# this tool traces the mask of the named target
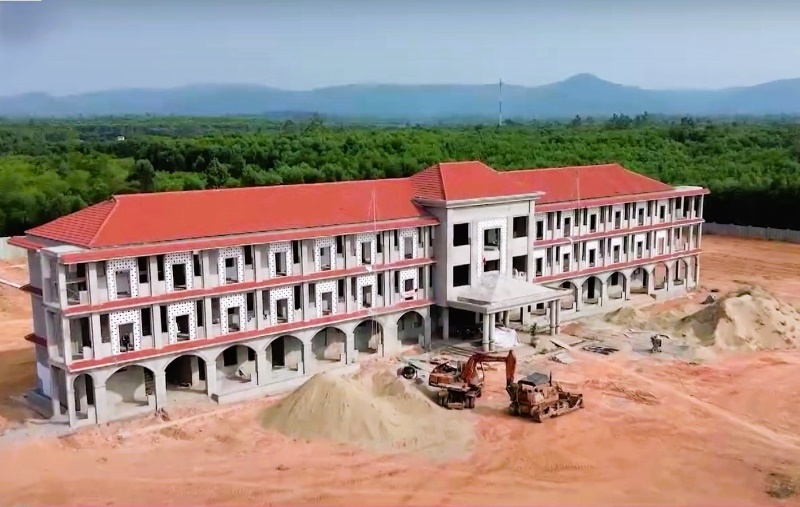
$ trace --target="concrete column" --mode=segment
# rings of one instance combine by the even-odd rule
[[[155,349],[161,348],[167,344],[168,340],[165,341],[163,334],[164,331],[161,327],[160,305],[153,305],[151,308],[151,322]],[[205,330],[209,330],[208,322],[204,319]],[[206,333],[206,338],[208,338],[208,333]]]
[[[490,350],[491,334],[491,325],[490,320],[491,320],[489,315],[484,315],[483,323],[482,346],[484,352],[488,352]]]
[[[647,274],[647,293],[648,295],[652,295],[654,291],[654,270],[652,269],[648,270],[644,269]]]
[[[57,381],[59,369],[50,365],[51,385],[50,393],[52,416],[56,417],[61,415],[61,408],[59,386]]]
[[[583,306],[583,287],[582,283],[579,285],[576,284],[577,288],[577,291],[575,305],[576,312],[580,312],[582,310]]]
[[[696,256],[695,259],[695,266],[694,283],[693,287],[695,287],[699,286],[700,276],[700,256]]]
[[[351,364],[355,362],[355,342],[354,333],[352,331],[346,334],[345,347],[345,364]],[[383,343],[381,347],[383,349]]]
[[[67,403],[67,412],[69,425],[72,429],[77,425],[77,417],[74,384],[74,378],[70,375],[65,375]]]
[[[623,286],[623,299],[625,300],[630,300],[631,290],[630,286],[631,282],[631,277],[623,274],[624,281]]]
[[[303,360],[298,369],[302,368],[302,374],[307,375],[313,373],[314,369],[315,359],[313,353],[312,347],[310,342],[303,342]]]
[[[63,343],[65,363],[70,364],[73,360],[72,342],[69,335],[68,328],[64,328],[64,319],[56,318],[53,320],[57,323],[54,330],[56,339],[61,341]]]
[[[90,411],[88,405],[87,387],[86,382],[87,376],[83,375],[79,375],[75,380],[76,401],[76,411],[79,412],[85,411],[88,414]]]
[[[257,382],[260,387],[267,384],[271,375],[271,367],[267,361],[267,357],[266,350],[261,351],[257,351],[256,356],[256,366]]]
[[[488,316],[489,324],[489,350],[494,352],[495,348],[494,336],[495,332],[495,327],[497,316],[496,314],[491,314]]]
[[[508,311],[503,312],[503,323],[504,327],[510,327],[510,311],[506,310]]]
[[[94,358],[97,359],[103,357],[102,350],[102,339],[100,321],[100,316],[97,314],[93,314],[89,317],[90,325],[90,335]]]
[[[94,405],[96,424],[102,424],[108,422],[107,397],[106,388],[105,384],[95,383],[94,390]]]
[[[262,329],[266,327],[264,315],[263,294],[264,290],[257,290],[255,293],[255,301],[256,323],[256,329]]]
[[[449,308],[445,307],[441,307],[442,334],[443,340],[449,340],[450,336],[449,335]]]
[[[162,409],[166,407],[168,402],[167,398],[167,394],[166,379],[165,372],[154,372],[155,398],[156,410]]]
[[[264,273],[262,269],[263,262],[264,248],[262,245],[255,245],[253,248],[253,259],[254,279],[255,283],[264,280]]]
[[[203,300],[204,317],[205,317],[204,321],[207,339],[214,337],[214,331],[213,314],[211,298],[206,296]],[[222,317],[220,314],[220,320]]]
[[[209,397],[217,392],[217,376],[216,361],[205,361],[206,372],[207,394]]]
[[[549,329],[550,335],[556,334],[556,325],[557,313],[555,301],[550,301],[548,304],[548,311]]]
[[[97,273],[97,263],[93,262],[87,264],[86,273],[87,271],[87,283],[88,299],[91,305],[100,303],[98,282]]]
[[[423,332],[423,336],[424,342],[420,345],[425,349],[429,349],[431,345],[431,330],[432,324],[430,315],[423,317],[423,325],[424,327]],[[395,340],[397,340],[396,329],[395,330]]]
[[[599,304],[602,306],[606,305],[608,301],[608,280],[604,281],[606,282],[600,282],[600,300]]]
[[[195,356],[191,356],[190,362],[191,380],[192,387],[196,385],[200,382],[200,359]]]
[[[531,325],[530,324],[530,314],[527,310],[527,306],[520,308],[521,320],[521,324],[525,326]]]
[[[561,330],[561,309],[559,301],[555,301],[554,304],[556,318],[555,323],[555,334],[560,334]]]

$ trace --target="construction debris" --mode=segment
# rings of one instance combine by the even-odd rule
[[[553,355],[551,359],[556,362],[563,364],[571,364],[573,361],[572,357],[565,351],[562,350]]]
[[[591,352],[604,355],[609,355],[619,351],[619,349],[611,347],[598,345],[586,345],[581,349]]]

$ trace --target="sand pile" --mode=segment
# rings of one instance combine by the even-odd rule
[[[415,386],[385,370],[358,376],[341,376],[331,372],[316,375],[297,390],[273,406],[266,409],[262,415],[262,423],[267,429],[276,430],[286,435],[307,439],[324,439],[357,446],[376,452],[389,452],[399,450],[420,451],[436,458],[448,459],[472,451],[474,435],[473,423],[468,414],[449,412],[437,406]]]
[[[697,312],[685,317],[678,322],[676,330],[695,337],[702,346],[713,347],[722,350],[757,350],[791,348],[800,344],[800,313],[793,307],[776,299],[772,294],[759,287],[752,287],[724,297]]]
[[[646,325],[649,317],[641,310],[631,307],[624,307],[609,313],[605,317],[605,321],[612,324],[625,327],[638,328]]]

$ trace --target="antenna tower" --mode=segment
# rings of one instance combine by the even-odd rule
[[[501,78],[499,81],[499,90],[498,113],[498,126],[502,126],[503,122],[502,101],[502,91],[503,83]]]

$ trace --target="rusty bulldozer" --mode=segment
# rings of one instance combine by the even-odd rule
[[[534,373],[516,382],[508,382],[506,390],[511,400],[509,408],[511,414],[517,416],[528,416],[536,422],[542,422],[547,419],[560,416],[584,408],[583,395],[578,393],[571,393],[563,390],[559,384],[552,381],[552,372],[549,376],[541,373]]]
[[[429,375],[429,386],[439,389],[439,405],[449,409],[473,409],[477,398],[481,397],[484,384],[484,363],[505,363],[506,375],[506,391],[510,398],[509,411],[516,416],[527,416],[538,422],[583,408],[583,395],[568,392],[552,381],[552,376],[536,373],[515,382],[514,378],[516,370],[516,357],[513,351],[509,351],[507,355],[498,355],[482,353],[475,353],[464,363],[444,363],[437,365]]]

